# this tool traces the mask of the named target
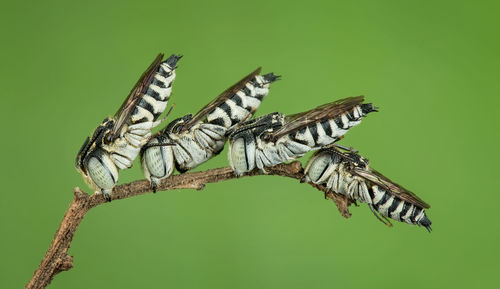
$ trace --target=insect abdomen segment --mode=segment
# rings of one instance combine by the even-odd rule
[[[171,94],[172,84],[175,79],[175,70],[177,62],[182,57],[173,54],[160,64],[152,79],[150,84],[144,89],[144,93],[134,109],[127,128],[122,138],[116,140],[113,145],[110,151],[112,152],[111,157],[118,168],[123,169],[131,167],[133,162],[139,153],[142,146],[145,145],[151,136],[151,130],[159,124],[158,117],[162,114],[166,107]]]
[[[246,83],[244,87],[235,93],[228,99],[218,106],[211,112],[207,114],[207,123],[218,125],[229,128],[249,118],[256,110],[259,107],[262,100],[269,92],[269,84],[280,78],[272,73],[264,75],[257,75],[251,80]]]
[[[132,115],[131,122],[133,124],[148,121],[155,122],[165,109],[171,94],[172,84],[175,78],[175,71],[176,65],[181,56],[172,55],[160,64],[158,71],[154,75],[151,83],[147,88],[142,98],[137,105]]]
[[[398,221],[406,222],[407,224],[418,225],[425,227],[429,232],[431,229],[431,223],[426,214],[424,209],[401,199],[388,193],[383,189],[374,184],[369,189],[370,196],[372,197],[372,205],[374,209],[382,215]]]
[[[173,169],[165,170],[158,169],[167,165],[171,168],[175,167],[181,173],[194,168],[203,163],[222,151],[225,143],[227,130],[251,117],[269,91],[270,84],[279,78],[272,73],[264,75],[259,75],[261,69],[259,68],[226,90],[210,103],[205,105],[195,116],[189,115],[173,120],[158,135],[153,137],[143,149],[141,156],[145,177],[151,181],[153,187],[157,185],[160,180],[171,175]],[[161,156],[157,153],[159,149],[149,146],[154,144],[165,145],[169,144],[169,153]],[[161,162],[155,158],[162,158]]]
[[[347,153],[341,152],[334,147],[329,147],[320,151],[313,155],[306,166],[304,179],[305,181],[325,186],[327,189],[361,202],[368,204],[378,219],[385,223],[376,213],[377,212],[381,215],[395,220],[405,222],[412,225],[417,225],[425,227],[429,232],[431,229],[431,222],[428,218],[423,207],[418,204],[426,204],[421,201],[410,202],[403,199],[412,196],[412,199],[418,199],[414,194],[391,182],[377,172],[368,167],[368,160],[353,152]],[[378,182],[384,184],[383,186],[376,183]],[[390,187],[393,191],[388,191]],[[374,176],[371,182],[371,176]]]
[[[290,139],[299,143],[304,144],[312,148],[323,147],[335,142],[346,133],[351,128],[359,124],[364,116],[375,110],[372,104],[361,104],[333,119],[329,119],[313,123],[295,132],[289,134]]]

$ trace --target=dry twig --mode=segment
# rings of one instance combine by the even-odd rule
[[[72,241],[74,234],[87,211],[96,206],[106,203],[105,197],[101,194],[88,195],[78,187],[74,189],[74,198],[69,207],[63,219],[45,256],[29,282],[25,288],[45,288],[51,281],[56,274],[62,271],[67,271],[73,267],[73,257],[67,253]],[[209,171],[189,173],[172,176],[166,179],[158,186],[158,190],[162,191],[178,189],[195,189],[200,190],[204,188],[207,183],[214,183],[235,178],[236,177],[230,167],[210,169]],[[152,191],[149,182],[145,180],[140,180],[125,184],[115,187],[111,195],[112,200],[123,199],[147,193]],[[282,164],[268,169],[268,175],[277,175],[296,179],[300,180],[303,176],[303,169],[299,161],[288,164]],[[343,196],[330,192],[326,192],[324,187],[312,184],[312,186],[321,191],[325,192],[325,197],[332,199],[337,206],[341,214],[346,218],[351,217],[347,207],[352,203]],[[255,170],[244,175],[246,176],[264,175],[260,171]]]

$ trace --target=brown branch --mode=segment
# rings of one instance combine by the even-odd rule
[[[92,208],[107,202],[105,198],[102,194],[97,194],[89,195],[85,193],[78,187],[74,189],[74,198],[69,207],[62,221],[46,254],[32,278],[25,288],[45,288],[57,273],[71,269],[73,266],[73,257],[67,254],[75,232],[86,213]],[[171,176],[160,183],[157,190],[161,191],[180,189],[203,189],[207,183],[214,183],[226,180],[237,178],[230,167],[210,169],[209,171],[189,173]],[[149,182],[145,180],[141,180],[121,185],[114,188],[111,195],[112,200],[123,199],[147,193],[152,191]],[[277,175],[301,180],[303,176],[303,169],[300,162],[293,162],[289,164],[283,164],[267,169],[269,175]],[[332,199],[337,206],[341,214],[346,218],[351,217],[347,207],[351,204],[351,201],[342,196],[331,192],[327,192],[323,186],[313,185],[312,186],[325,193],[325,197]],[[261,171],[255,170],[244,175],[249,176],[263,175]]]

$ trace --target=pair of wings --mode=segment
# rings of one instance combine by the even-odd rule
[[[147,69],[141,76],[130,92],[129,94],[116,113],[114,118],[116,122],[114,127],[112,131],[112,138],[113,140],[119,137],[120,132],[123,126],[126,124],[138,103],[143,97],[152,81],[155,74],[158,70],[164,56],[164,54],[160,52],[151,64]]]
[[[161,64],[164,54],[160,53],[148,68],[141,76],[115,115],[116,124],[112,132],[113,139],[118,138],[121,130],[123,126],[129,119],[134,110],[135,107],[142,98],[146,92]],[[183,131],[189,130],[190,128],[201,120],[205,118],[208,113],[234,95],[238,91],[242,89],[245,85],[248,82],[261,72],[261,66],[254,71],[223,92],[216,98],[200,110],[193,118],[183,125]]]
[[[181,132],[190,130],[189,129],[203,119],[211,112],[217,107],[233,96],[237,92],[245,87],[246,83],[250,81],[255,77],[261,73],[261,67],[259,67],[251,73],[246,76],[235,84],[227,89],[223,92],[217,97],[205,106],[190,119],[187,123],[183,125]]]
[[[274,142],[283,136],[307,126],[313,123],[322,122],[327,120],[336,118],[342,114],[353,109],[356,106],[361,104],[364,100],[364,96],[356,96],[342,99],[322,105],[308,111],[291,115],[285,118],[285,124],[281,127],[268,135],[269,140]]]
[[[271,140],[275,141],[281,137],[293,131],[300,129],[313,123],[335,118],[343,113],[352,109],[363,102],[365,96],[357,96],[343,99],[323,105],[308,111],[288,116],[285,121],[285,124],[270,135]],[[136,105],[142,98],[148,87],[151,83],[155,74],[158,70],[164,55],[160,53],[149,67],[142,75],[129,94],[115,115],[116,123],[112,133],[113,139],[118,138],[123,125],[127,122],[133,112]],[[197,113],[183,126],[182,131],[187,131],[197,123],[205,118],[207,114],[231,97],[240,90],[251,80],[261,72],[261,66],[254,71],[223,92],[216,98],[205,106]]]
[[[430,208],[430,205],[422,200],[412,192],[404,188],[400,185],[395,183],[383,175],[379,172],[367,166],[364,168],[354,166],[352,173],[384,189],[389,193],[401,199],[410,203],[426,209]],[[345,160],[352,163],[352,159],[345,154],[334,147],[330,147],[328,150],[340,156]]]
[[[369,168],[368,170],[364,169],[355,168],[354,173],[359,176],[385,189],[390,193],[406,201],[426,209],[430,208],[430,205],[422,200],[412,192],[404,188],[400,185],[393,182],[389,179],[377,171],[373,169]]]

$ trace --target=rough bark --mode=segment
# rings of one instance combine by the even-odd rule
[[[73,257],[67,254],[74,235],[81,221],[90,209],[107,202],[106,198],[101,194],[88,195],[78,187],[74,189],[74,197],[63,219],[45,256],[29,282],[25,288],[44,288],[50,283],[54,276],[60,272],[70,270],[73,266]],[[207,170],[203,172],[198,172],[175,175],[163,180],[156,190],[163,191],[178,189],[195,189],[200,190],[204,188],[207,183],[214,183],[226,180],[237,178],[230,167]],[[139,180],[130,183],[121,185],[114,188],[111,195],[111,200],[116,200],[123,199],[147,193],[152,191],[148,180]],[[288,164],[282,164],[268,169],[267,175],[277,175],[301,180],[303,176],[303,169],[299,161]],[[346,218],[351,217],[347,207],[351,204],[351,201],[340,195],[328,191],[322,186],[311,184],[315,188],[325,193],[325,198],[329,198],[333,200],[337,206],[341,214]],[[259,175],[264,175],[261,171],[255,170],[244,175],[243,177]]]

